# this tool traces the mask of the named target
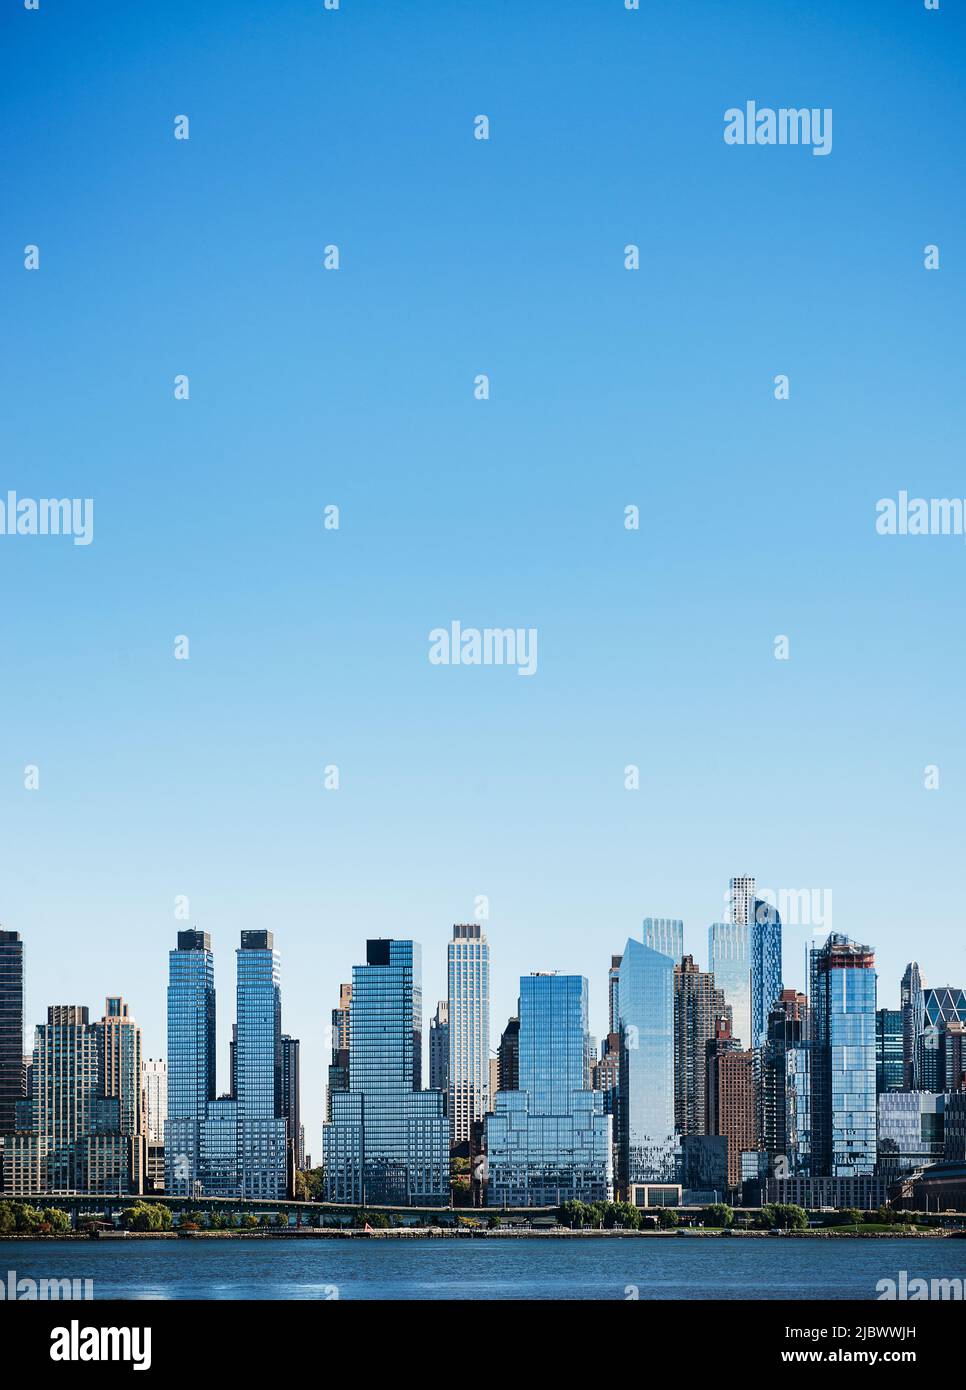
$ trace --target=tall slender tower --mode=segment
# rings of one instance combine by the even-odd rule
[[[877,1151],[876,1044],[876,975],[872,948],[850,941],[845,935],[831,933],[823,947],[813,947],[810,954],[810,1020],[812,1028],[811,1084],[812,1175],[836,1177],[871,1176],[875,1170]]]
[[[489,1108],[489,1006],[490,1000],[489,945],[480,923],[453,925],[453,937],[447,947],[449,1054],[449,1112],[451,1146],[469,1142],[474,1122],[481,1120]]]
[[[723,992],[716,988],[713,973],[700,971],[690,955],[686,955],[674,968],[674,1045],[675,1049],[674,1090],[675,1128],[681,1135],[702,1135],[706,1133],[706,1071],[707,1043],[714,1036],[716,1019],[725,1013],[726,1007]]]
[[[214,966],[209,934],[194,930],[179,931],[176,948],[169,953],[169,981],[167,994],[168,1114],[165,1129],[165,1181],[167,1194],[178,1196],[193,1196],[200,1178],[200,1132],[208,1101],[214,1099],[216,1082]]]
[[[901,980],[900,1009],[902,1017],[903,1052],[903,1089],[907,1091],[919,1090],[919,1041],[925,1026],[924,994],[926,982],[917,962],[913,961],[908,964]]]
[[[0,929],[0,1135],[12,1134],[16,1127],[16,1103],[26,1096],[23,1044],[24,1020],[24,961],[23,946],[19,933]]]
[[[751,1034],[745,1046],[761,1048],[767,1040],[769,1015],[781,997],[783,987],[782,968],[782,923],[777,909],[757,897],[754,902],[754,917],[750,925],[751,969]]]
[[[241,932],[241,943],[236,952],[237,978],[237,1035],[236,1050],[239,1169],[243,1197],[277,1199],[287,1194],[287,1124],[283,1114],[280,973],[280,960],[271,931],[250,930]]]
[[[745,1047],[751,1046],[752,1023],[750,930],[747,924],[732,923],[713,923],[709,928],[709,968],[732,1011],[731,1040]]]

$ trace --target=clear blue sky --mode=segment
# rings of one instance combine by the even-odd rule
[[[915,955],[931,982],[966,983],[962,889],[964,802],[963,539],[877,537],[873,506],[884,495],[963,496],[965,11],[953,0],[931,14],[916,0],[650,4],[628,14],[619,0],[404,4],[169,0],[160,6],[44,0],[35,14],[8,3],[0,21],[6,106],[0,280],[5,319],[0,495],[94,497],[95,542],[1,537],[0,919],[26,938],[30,1022],[51,1002],[129,998],[152,1056],[164,1055],[166,961],[180,893],[217,948],[220,1086],[225,1086],[238,931],[269,926],[283,955],[284,1027],[302,1038],[307,1148],[318,1155],[327,1016],[368,935],[413,936],[423,944],[426,1016],[445,989],[445,941],[480,893],[490,896],[494,1039],[514,1005],[520,973],[553,968],[589,976],[594,1033],[606,1031],[606,966],[647,914],[680,916],[699,960],[730,874],[832,893],[834,927],[877,947],[881,1002],[897,1003],[900,970]],[[539,673],[429,665],[428,631],[451,622],[539,628]],[[833,108],[833,152],[725,146],[722,113],[751,98],[760,105]],[[788,983],[800,986],[800,941],[790,941]],[[941,245],[941,271],[923,270],[925,244]],[[626,243],[641,246],[640,272],[622,269]],[[492,399],[473,400],[473,377],[490,374]],[[340,765],[341,790],[322,790],[325,764]],[[342,269],[321,269],[326,244],[340,245]],[[26,244],[41,246],[40,272],[22,269]],[[25,764],[40,765],[40,791],[23,790]],[[773,399],[775,374],[790,375],[791,400]],[[175,635],[190,636],[191,661],[173,660]],[[337,534],[321,526],[328,503],[342,508]],[[191,401],[173,399],[177,373],[190,375]],[[642,508],[638,533],[622,528],[628,503]],[[628,763],[641,766],[641,790],[623,790]],[[790,636],[791,660],[773,659],[775,635]],[[479,113],[491,118],[490,142],[472,139]],[[939,764],[940,790],[923,789],[925,765]],[[190,142],[172,138],[178,114],[190,116]]]

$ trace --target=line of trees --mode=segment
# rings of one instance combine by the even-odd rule
[[[35,1235],[58,1234],[71,1230],[70,1214],[58,1208],[37,1208],[25,1203],[17,1203],[6,1201],[0,1201],[0,1234],[31,1234]]]

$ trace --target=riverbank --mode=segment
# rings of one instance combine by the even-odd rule
[[[898,1228],[878,1230],[828,1228],[786,1232],[762,1230],[741,1231],[713,1229],[674,1230],[582,1229],[555,1228],[550,1230],[411,1228],[371,1230],[305,1227],[291,1230],[239,1231],[214,1230],[153,1232],[103,1231],[95,1235],[85,1232],[68,1232],[44,1234],[16,1233],[0,1235],[0,1242],[114,1242],[167,1241],[364,1240],[561,1240],[585,1239],[606,1240],[698,1240],[723,1239],[746,1240],[799,1240],[966,1239],[966,1231]]]

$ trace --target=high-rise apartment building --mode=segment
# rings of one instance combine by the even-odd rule
[[[330,1122],[332,1118],[332,1096],[333,1092],[349,1090],[349,1036],[352,987],[351,983],[342,983],[340,987],[339,1004],[331,1013],[331,1057],[327,1078],[326,1105],[326,1121]]]
[[[608,1033],[613,1034],[619,1032],[619,970],[622,957],[618,955],[612,955],[610,967],[608,974]]]
[[[421,958],[419,944],[408,940],[376,939],[367,941],[366,963],[353,968],[350,1020],[348,1091],[330,1091],[332,1120],[323,1127],[326,1200],[359,1204],[447,1205],[449,1198],[449,1128],[440,1091],[421,1091]]]
[[[618,1178],[622,1191],[632,1198],[633,1187],[651,1183],[677,1183],[680,1169],[680,1147],[674,1129],[674,961],[669,955],[629,938],[620,965],[619,999],[621,1040],[617,1131]]]
[[[761,1048],[766,1040],[769,1016],[782,992],[782,923],[777,909],[761,899],[755,898],[753,919],[749,927],[750,961],[751,1033],[746,1045],[751,1048]]]
[[[430,1022],[429,1037],[429,1079],[430,1089],[439,1091],[448,1097],[449,1083],[449,1037],[448,1000],[439,1000],[435,1014]]]
[[[685,955],[674,967],[674,1111],[676,1133],[683,1135],[697,1135],[706,1133],[706,1071],[707,1043],[714,1035],[715,1020],[725,1012],[724,992],[716,988],[713,973],[700,971],[691,955]]]
[[[515,1091],[519,1089],[519,1059],[520,1021],[518,1016],[514,1016],[509,1019],[501,1036],[498,1052],[498,1091]]]
[[[241,943],[236,952],[237,982],[237,1038],[236,1049],[239,1168],[242,1196],[273,1199],[284,1197],[288,1189],[287,1141],[289,1129],[283,1112],[280,962],[272,932],[264,930],[241,931]]]
[[[761,1051],[760,1066],[759,1126],[761,1147],[768,1154],[768,1174],[775,1179],[804,1176],[809,1172],[810,1148],[810,1087],[807,1001],[805,995],[792,990],[784,990],[770,1013],[766,1041]]]
[[[959,1034],[958,1025],[966,1024],[966,991],[957,987],[944,986],[923,989],[923,1018],[917,1051],[919,1089],[936,1093],[958,1089],[958,1078],[961,1068],[957,1068],[956,1055],[961,1046],[957,1042]],[[947,1066],[947,1051],[951,1054]],[[947,1038],[951,1043],[947,1049]]]
[[[490,1004],[489,945],[480,923],[454,924],[452,938],[447,947],[449,1057],[448,1078],[448,1106],[451,1145],[469,1144],[474,1122],[482,1119],[489,1109],[489,1012]]]
[[[208,1101],[215,1098],[216,1075],[214,966],[209,934],[194,930],[178,931],[176,948],[169,953],[169,981],[167,995],[168,1114],[165,1132],[165,1186],[168,1194],[176,1196],[199,1195],[201,1129]]]
[[[26,1096],[24,1062],[24,958],[23,945],[18,932],[0,929],[0,1136],[15,1132],[17,1102]]]
[[[740,1050],[731,1037],[727,1017],[717,1020],[715,1036],[707,1044],[707,1112],[708,1134],[727,1137],[727,1174],[729,1188],[738,1188],[742,1180],[742,1154],[758,1151],[755,1056],[753,1049]]]
[[[602,1094],[591,1089],[587,983],[584,977],[541,974],[521,978],[519,1010],[519,1090],[498,1092],[485,1123],[489,1175],[487,1205],[555,1206],[567,1200],[607,1200],[613,1195],[612,1118],[604,1114]]]
[[[288,1140],[291,1156],[297,1169],[303,1169],[305,1156],[304,1131],[301,1121],[300,1094],[300,1040],[287,1034],[281,1034],[281,1113],[286,1122]]]
[[[903,1047],[903,1090],[919,1090],[919,1045],[925,1022],[924,1005],[925,980],[916,961],[908,963],[902,978],[900,992],[900,1010],[902,1017]]]
[[[164,1145],[164,1128],[167,1117],[167,1064],[162,1059],[148,1059],[142,1061],[143,1130],[149,1144]]]
[[[875,1036],[876,980],[873,949],[850,941],[846,936],[832,932],[823,946],[810,949],[812,1174],[819,1177],[860,1177],[874,1174],[876,1163],[876,1040]]]

